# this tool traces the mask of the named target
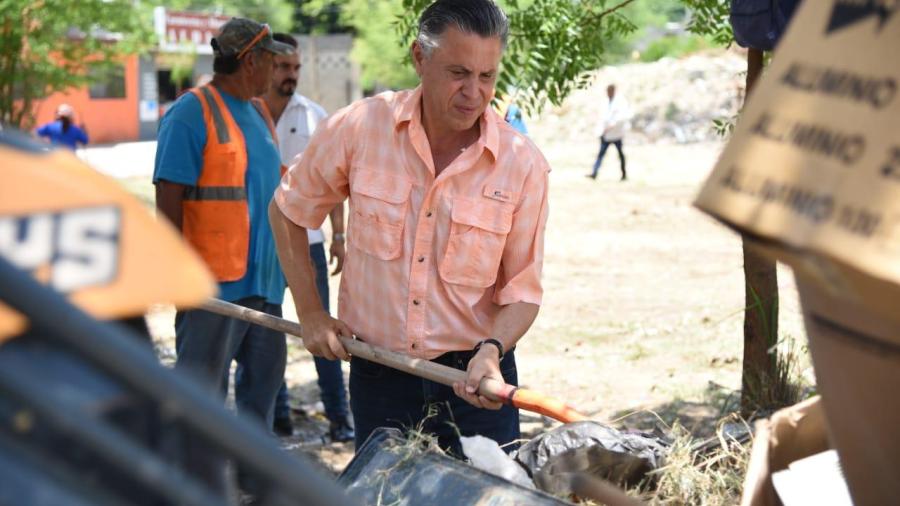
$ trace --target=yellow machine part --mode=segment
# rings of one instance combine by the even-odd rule
[[[214,295],[217,289],[214,280],[201,259],[165,219],[156,219],[144,205],[113,180],[91,169],[68,150],[37,152],[0,142],[0,164],[3,174],[0,190],[0,254],[18,267],[30,272],[40,281],[66,294],[72,302],[99,320],[143,315],[151,304],[170,303],[180,307],[192,307]],[[0,342],[22,332],[28,326],[24,317],[0,302]]]

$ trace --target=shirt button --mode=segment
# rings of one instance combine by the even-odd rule
[[[414,305],[418,306],[420,303],[421,302],[417,299],[415,299],[412,301]]]
[[[417,257],[419,258],[417,259],[419,263],[424,262],[425,258],[424,256],[419,256],[421,257]]]

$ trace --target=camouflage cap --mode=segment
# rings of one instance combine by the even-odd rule
[[[291,46],[274,40],[269,25],[259,23],[250,19],[234,17],[222,26],[218,35],[212,39],[211,45],[216,56],[241,58],[253,48],[259,47],[275,54],[290,54],[295,50]]]

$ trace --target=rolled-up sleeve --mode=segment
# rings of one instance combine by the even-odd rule
[[[296,157],[282,179],[274,195],[275,203],[284,215],[294,223],[308,229],[317,229],[321,227],[329,212],[339,203],[347,198],[349,191],[349,161],[351,157],[349,140],[351,133],[351,125],[345,111],[340,111],[318,126],[305,151]]]
[[[503,252],[500,270],[493,298],[494,304],[505,305],[520,302],[526,302],[540,305],[542,300],[541,276],[544,250],[544,237],[549,210],[548,199],[550,167],[542,156],[538,155],[535,166],[530,173],[524,184],[522,197],[514,213],[512,226]]]

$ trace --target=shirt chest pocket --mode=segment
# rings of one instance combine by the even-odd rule
[[[404,226],[409,203],[409,197],[412,185],[408,180],[383,172],[358,168],[351,186],[351,209],[352,215],[349,228],[349,244],[381,260],[392,260],[398,258],[402,252]]]
[[[507,236],[511,228],[513,209],[513,204],[485,200],[475,201],[457,197],[452,204],[450,233],[445,254],[439,266],[440,276],[448,283],[477,287],[488,287],[495,284]]]

